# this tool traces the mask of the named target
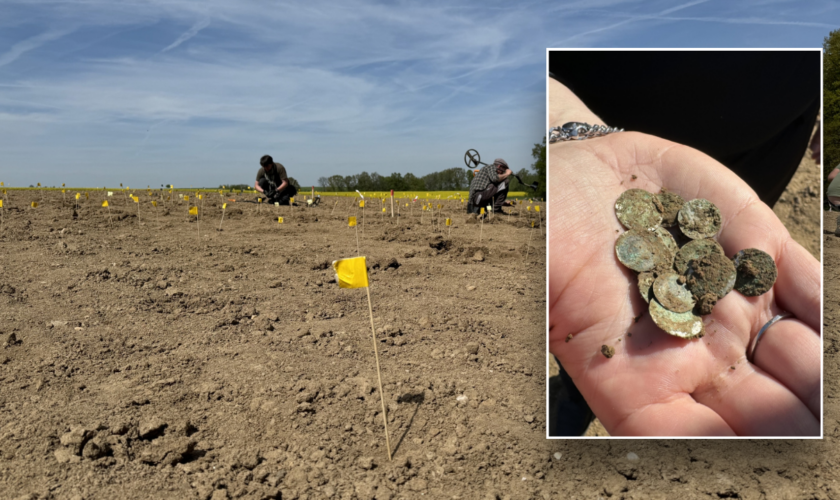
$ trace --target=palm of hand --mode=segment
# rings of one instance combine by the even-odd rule
[[[793,240],[770,208],[737,176],[711,158],[695,150],[643,134],[625,133],[550,146],[550,231],[549,350],[555,354],[610,434],[674,436],[703,435],[818,435],[820,411],[819,262]],[[773,256],[780,272],[773,290],[761,296],[749,298],[734,291],[719,301],[712,314],[704,317],[706,337],[689,341],[670,336],[654,324],[637,289],[635,273],[619,264],[614,251],[615,238],[624,230],[614,215],[614,202],[624,190],[636,187],[655,193],[663,186],[687,199],[706,198],[719,207],[724,222],[717,238],[729,258],[741,249],[758,248]],[[763,337],[752,365],[746,358],[747,345],[763,324],[781,311],[789,311],[799,319],[780,321]],[[617,354],[609,360],[599,352],[602,345],[614,346]],[[565,342],[568,333],[574,334],[573,340]]]

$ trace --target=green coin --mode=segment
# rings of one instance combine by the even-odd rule
[[[642,189],[629,189],[621,194],[615,204],[616,216],[623,226],[628,229],[645,229],[657,227],[662,223],[662,215],[656,207],[654,203],[654,195]]]
[[[721,216],[719,211],[716,206],[707,200],[703,199],[694,199],[684,204],[678,214],[678,220],[680,228],[685,235],[693,239],[711,238],[717,234],[721,227]]]
[[[652,272],[643,272],[638,274],[638,288],[641,295],[645,302],[650,302],[651,296],[651,289],[656,279],[656,275]]]
[[[689,262],[693,260],[699,260],[715,252],[721,255],[726,255],[723,249],[716,241],[709,239],[697,239],[689,242],[682,247],[677,253],[675,260],[675,268],[678,273],[685,274],[688,268]]]
[[[736,277],[736,269],[734,264],[724,255],[714,252],[700,259],[690,261],[686,275],[688,289],[698,298],[711,293],[721,299],[734,288]]]
[[[668,230],[661,227],[656,227],[651,230],[661,243],[665,251],[658,256],[656,268],[662,270],[672,270],[677,252],[679,251],[679,247],[675,240]]]
[[[743,250],[737,253],[733,259],[733,263],[737,271],[737,276],[735,284],[735,289],[746,296],[758,296],[770,290],[775,282],[777,277],[777,269],[773,258],[767,253],[757,249],[752,248]]]
[[[651,300],[649,309],[651,317],[656,325],[663,330],[671,335],[687,339],[702,337],[705,333],[705,329],[701,318],[690,311],[681,313],[670,311],[655,300]]]
[[[676,272],[669,271],[660,275],[655,281],[653,285],[653,291],[657,302],[672,312],[680,313],[684,313],[692,310],[695,305],[695,301],[691,293],[685,286],[685,284],[678,281],[680,277]]]
[[[618,259],[625,266],[635,271],[640,272],[650,271],[654,269],[667,251],[663,244],[653,232],[643,229],[631,229],[620,235],[616,242],[615,248]]]

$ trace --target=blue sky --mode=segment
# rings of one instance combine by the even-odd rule
[[[184,187],[253,182],[261,154],[271,154],[305,187],[334,174],[412,172],[418,175],[462,165],[464,150],[475,147],[486,158],[504,157],[516,170],[531,165],[530,148],[545,135],[545,47],[820,47],[825,36],[840,25],[840,7],[836,1],[772,0],[734,2],[717,0],[675,1],[608,0],[535,2],[427,2],[420,4],[363,1],[290,3],[278,2],[156,0],[108,1],[1,1],[0,6],[0,179],[8,185],[52,185],[97,186],[173,184]]]

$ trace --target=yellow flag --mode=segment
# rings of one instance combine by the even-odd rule
[[[262,203],[262,198],[258,198],[258,203]]]
[[[65,191],[67,190],[63,189],[61,191],[63,194],[67,192]]]
[[[531,226],[532,228],[535,227],[535,221],[532,220],[531,222]]]
[[[157,207],[157,201],[153,201],[155,200],[151,201],[151,203],[153,207]]]
[[[283,223],[283,217],[278,217],[278,223],[281,224]]]
[[[445,225],[447,226],[451,226],[451,219],[449,218],[448,217],[445,221]]]
[[[106,199],[105,201],[103,201],[101,206],[104,207],[109,207],[109,203]]]
[[[135,196],[131,196],[131,197],[135,203],[139,203],[139,197]]]
[[[540,212],[540,208],[539,206],[535,206],[535,210],[536,212]]]
[[[189,211],[189,214],[192,215],[198,215],[198,208],[196,207],[191,207]]]
[[[174,189],[174,185],[171,185],[170,183],[170,189]]]
[[[226,209],[227,203],[223,203],[223,207],[222,207],[224,211]]]
[[[294,199],[292,196],[290,199],[290,204],[293,204],[294,203]]]
[[[62,187],[65,187],[65,183],[62,183]]]
[[[0,199],[0,208],[4,207],[3,206],[3,201],[4,200]]]
[[[520,200],[522,199],[518,200],[518,204],[522,205],[520,204],[522,204],[522,200]]]
[[[185,195],[183,197],[184,201],[189,201],[189,196]]]
[[[526,208],[527,211],[530,211],[531,209],[530,205],[529,207],[528,205]]]
[[[362,257],[351,258],[334,261],[332,264],[337,276],[337,281],[340,288],[357,288],[369,286],[366,265],[366,258]]]
[[[124,184],[120,183],[120,187],[123,187],[123,185]]]
[[[42,185],[39,183],[37,183],[37,186],[39,187]]]
[[[4,183],[2,182],[0,182],[0,186],[4,186]]]
[[[382,210],[382,212],[386,212],[387,211],[385,207],[383,207]]]
[[[356,218],[355,216],[350,216],[349,219],[349,224],[348,222],[349,227],[355,227],[357,223]]]
[[[440,205],[439,203],[437,206],[438,209],[441,209],[442,207],[441,203]]]
[[[364,208],[365,204],[364,200],[361,200],[359,203],[359,207],[362,208]]]
[[[81,199],[80,198],[80,193],[76,193],[75,198],[77,200]]]
[[[84,194],[85,194],[86,199],[89,199],[89,195],[86,191]]]
[[[486,208],[482,207],[480,209],[480,215],[484,215],[485,213],[485,209]]]
[[[203,195],[200,194],[197,196],[199,200],[203,200]]]
[[[37,208],[38,206],[38,202],[33,202],[35,201],[31,202],[31,207],[33,208]]]

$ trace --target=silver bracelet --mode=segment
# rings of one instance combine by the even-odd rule
[[[549,143],[553,143],[561,141],[581,140],[591,138],[603,136],[612,133],[625,131],[622,129],[600,125],[590,125],[586,123],[574,122],[570,122],[558,127],[553,127],[548,130]]]

